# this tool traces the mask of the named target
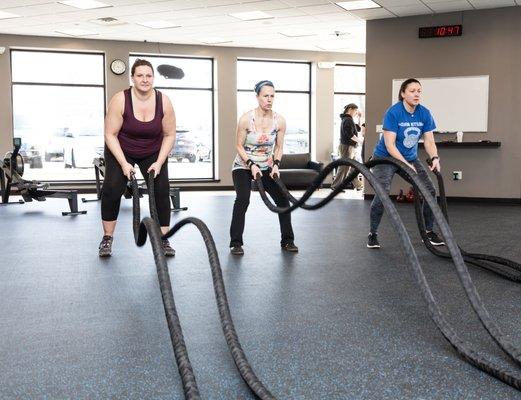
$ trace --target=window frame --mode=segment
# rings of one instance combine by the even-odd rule
[[[366,95],[366,91],[364,92],[350,92],[338,91],[334,91],[334,95],[338,95],[336,94],[343,95]],[[335,69],[337,66],[341,67],[345,66],[350,67],[355,67],[366,68],[366,65],[364,64],[350,64],[342,63],[338,63],[335,65]]]
[[[308,113],[309,117],[308,124],[308,153],[312,154],[312,139],[311,141],[312,133],[311,131],[312,127],[312,100],[311,96],[312,80],[312,63],[308,61],[290,60],[283,60],[261,59],[241,58],[237,58],[236,65],[237,69],[240,61],[255,62],[282,63],[287,64],[304,64],[308,66],[308,91],[296,90],[282,90],[276,89],[276,93],[303,94],[308,94]],[[243,89],[237,88],[237,92],[246,92],[251,93],[254,89]]]
[[[201,60],[209,60],[211,63],[211,87],[209,88],[192,87],[162,86],[154,86],[155,89],[162,90],[178,90],[205,91],[211,93],[211,106],[212,124],[211,122],[212,129],[211,133],[212,151],[212,158],[211,177],[203,178],[183,178],[169,179],[170,182],[213,182],[217,181],[215,172],[216,168],[216,159],[215,144],[216,140],[215,135],[215,59],[211,57],[182,56],[182,55],[157,54],[135,53],[129,53],[129,64],[131,57],[156,58],[190,59]]]
[[[103,111],[104,109],[103,119],[105,119],[107,108],[107,96],[106,85],[107,81],[106,64],[106,53],[101,51],[64,50],[50,49],[52,50],[42,49],[30,49],[14,47],[10,49],[9,57],[11,81],[10,89],[11,99],[11,121],[13,129],[12,140],[14,137],[14,103],[13,98],[15,85],[32,86],[72,87],[88,87],[103,88]],[[12,80],[13,62],[13,53],[18,51],[21,52],[48,53],[71,54],[81,54],[102,56],[103,62],[103,84],[80,84],[68,83],[18,82]],[[96,182],[94,177],[90,180],[46,180],[43,182],[48,182],[54,184],[68,184],[78,185],[87,184],[89,185]]]
[[[357,95],[361,96],[362,94],[366,99],[366,92],[352,92],[334,91],[333,94],[333,98],[335,98],[337,94],[338,95]],[[338,66],[344,66],[366,68],[366,64],[358,64],[340,63],[336,63],[335,68]],[[362,159],[365,159],[365,143],[366,145],[365,139],[362,146]],[[335,146],[334,148],[333,146],[333,152],[334,150]],[[366,133],[367,135],[367,130]]]

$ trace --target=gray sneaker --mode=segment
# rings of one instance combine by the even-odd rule
[[[99,257],[110,257],[112,252],[113,237],[108,235],[104,235],[101,242],[99,246]]]
[[[281,244],[281,249],[284,251],[295,253],[298,253],[299,250],[297,246],[293,243],[287,243],[282,245]]]
[[[244,251],[241,245],[235,245],[230,248],[230,253],[233,255],[243,255],[244,253]]]
[[[168,240],[169,239],[162,239],[162,246],[164,253],[164,255],[168,257],[172,257],[175,256],[175,251],[171,246]]]

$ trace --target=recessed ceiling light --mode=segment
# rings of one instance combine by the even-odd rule
[[[70,36],[82,36],[97,35],[97,33],[95,32],[77,28],[73,28],[69,29],[65,29],[54,31],[61,34],[64,34]]]
[[[137,22],[138,26],[139,25],[154,29],[178,28],[181,27],[181,26],[172,22],[163,20],[151,20],[153,21]]]
[[[286,30],[277,32],[281,35],[292,38],[299,37],[315,36],[317,34],[304,30]]]
[[[229,15],[238,19],[246,21],[257,20],[274,18],[273,16],[261,11],[253,11],[249,12],[233,13]]]
[[[216,37],[213,38],[208,38],[198,39],[198,41],[199,41],[206,44],[217,44],[230,43],[233,41],[229,39],[227,39]]]
[[[21,16],[16,14],[10,13],[8,12],[0,11],[0,19],[5,19],[21,17]]]
[[[112,7],[112,5],[103,3],[95,0],[67,0],[65,1],[61,1],[57,2],[59,3],[81,9],[92,9],[99,8]]]
[[[380,8],[382,7],[378,4],[371,0],[355,0],[351,1],[337,2],[336,4],[344,9],[349,11],[367,9]]]

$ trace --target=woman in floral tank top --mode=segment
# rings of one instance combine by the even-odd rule
[[[245,216],[249,203],[251,188],[251,182],[254,176],[261,175],[263,185],[278,206],[285,207],[289,206],[289,202],[273,179],[275,175],[279,175],[279,166],[283,151],[284,135],[286,128],[286,123],[284,118],[272,110],[275,93],[273,82],[264,80],[255,85],[255,91],[258,103],[258,107],[242,115],[238,122],[236,147],[237,153],[232,166],[232,175],[236,194],[230,230],[231,239],[230,244],[231,253],[235,255],[244,255],[243,244],[243,234],[245,222]],[[292,228],[290,214],[279,214],[279,220],[281,232],[281,248],[286,251],[298,252],[298,248],[294,244],[294,236]]]

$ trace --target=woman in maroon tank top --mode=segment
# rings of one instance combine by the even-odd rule
[[[154,188],[156,196],[156,202],[162,233],[168,232],[170,221],[170,205],[168,172],[167,159],[175,142],[176,126],[174,109],[168,97],[153,88],[154,72],[152,65],[147,60],[137,59],[131,69],[132,88],[118,92],[110,101],[105,121],[105,161],[106,169],[102,192],[102,220],[104,235],[99,247],[99,255],[102,257],[111,256],[113,236],[118,216],[121,198],[126,188],[136,163],[145,177],[150,173],[155,173]],[[176,253],[166,239],[163,239],[163,248],[165,255],[172,256]]]

